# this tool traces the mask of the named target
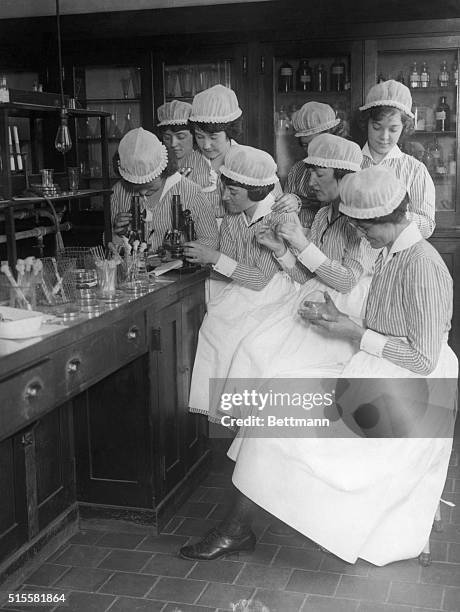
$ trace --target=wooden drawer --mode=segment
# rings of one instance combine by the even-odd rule
[[[4,439],[28,423],[38,418],[52,407],[55,402],[54,369],[52,360],[46,359],[40,363],[2,381],[1,385],[0,406],[0,430]]]
[[[113,329],[115,344],[114,356],[117,362],[117,366],[121,367],[124,364],[141,355],[147,351],[145,315],[144,311],[141,311],[128,318],[126,318],[116,324]]]
[[[114,353],[113,339],[111,333],[98,333],[91,336],[87,336],[80,341],[53,354],[53,359],[55,366],[55,393],[59,399],[63,400],[70,396],[83,390],[109,373],[114,367],[115,358]]]

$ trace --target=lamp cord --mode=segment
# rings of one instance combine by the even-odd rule
[[[59,80],[61,100],[61,105],[63,109],[65,106],[63,86],[63,76],[62,59],[61,38],[60,19],[59,0],[56,0],[56,9],[57,31],[58,53]]]

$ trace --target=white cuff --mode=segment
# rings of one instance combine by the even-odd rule
[[[289,270],[295,267],[296,263],[296,258],[292,252],[288,249],[286,249],[286,253],[280,257],[276,257],[273,252],[273,255],[274,259],[278,262],[283,269],[287,269]]]
[[[385,336],[372,330],[366,330],[361,339],[360,345],[360,349],[368,353],[378,357],[382,357],[384,348],[388,340],[389,339]]]
[[[297,257],[302,264],[306,267],[312,272],[315,272],[324,262],[328,260],[327,256],[317,247],[311,242],[303,251],[299,253]]]
[[[238,262],[227,256],[221,253],[219,256],[218,261],[212,266],[215,271],[227,277],[231,277],[237,266]]]

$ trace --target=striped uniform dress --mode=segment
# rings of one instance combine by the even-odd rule
[[[290,193],[295,194],[301,198],[302,202],[302,207],[298,214],[301,222],[304,227],[311,227],[316,214],[324,205],[323,203],[318,201],[315,193],[309,184],[311,173],[310,169],[306,165],[303,160],[299,160],[289,171],[284,189],[284,193]]]
[[[237,346],[260,322],[260,314],[269,303],[276,309],[288,296],[295,293],[295,285],[288,275],[282,272],[278,263],[270,250],[257,242],[255,231],[262,221],[274,225],[283,222],[294,222],[296,213],[275,213],[270,210],[274,200],[271,194],[259,204],[249,224],[244,213],[225,216],[221,227],[220,250],[221,254],[218,261],[213,267],[225,280],[221,285],[220,290],[207,303],[207,313],[200,330],[190,392],[189,407],[192,412],[208,413],[211,402],[209,395],[211,380],[224,378]],[[218,392],[217,387],[213,387],[213,393]]]
[[[158,203],[151,202],[149,197],[141,198],[142,209],[147,211],[145,226],[146,234],[150,248],[155,252],[162,244],[165,233],[170,230],[172,225],[171,208],[173,195],[179,195],[183,208],[191,211],[191,215],[195,225],[197,239],[204,244],[212,248],[216,248],[218,241],[218,233],[215,218],[209,202],[195,183],[183,177],[178,172],[166,179],[161,197]],[[128,183],[120,181],[114,185],[111,201],[112,224],[118,212],[130,212],[131,200],[134,191],[128,187]]]
[[[409,196],[408,211],[408,218],[415,222],[424,238],[430,237],[435,227],[435,188],[432,180],[425,165],[414,157],[402,152],[396,144],[380,163],[385,167],[391,168],[406,187]],[[362,169],[377,165],[373,159],[367,143],[363,148],[363,158]]]
[[[398,237],[386,258],[379,257],[371,287],[366,316],[367,329],[361,341],[361,350],[355,354],[339,376],[345,379],[345,393],[338,394],[340,386],[336,387],[336,400],[340,407],[341,418],[331,419],[327,432],[312,431],[310,435],[293,430],[290,438],[247,437],[232,444],[229,454],[237,463],[231,480],[241,492],[278,518],[347,562],[354,563],[359,557],[378,566],[418,556],[426,544],[445,481],[452,443],[458,362],[445,340],[452,312],[452,280],[439,254],[423,238],[412,222]],[[416,403],[411,416],[418,428],[412,436],[393,437],[395,432],[378,437],[360,435],[345,426],[347,404],[355,409],[360,405],[368,412],[370,404],[379,408],[378,416],[388,420],[388,412],[393,406],[397,426],[405,415],[406,399],[413,400],[414,379],[418,374],[428,374],[419,381],[429,392],[423,397],[427,407]],[[367,376],[384,387],[372,386],[366,404],[359,393]]]

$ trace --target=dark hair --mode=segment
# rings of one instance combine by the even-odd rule
[[[189,123],[192,133],[194,133],[196,128],[209,133],[215,133],[219,132],[224,131],[228,139],[232,139],[236,140],[241,136],[242,132],[242,118],[240,117],[230,122],[224,123],[210,123],[198,122],[190,121]]]
[[[160,176],[163,178],[166,178],[174,174],[178,169],[178,162],[176,156],[169,151],[169,148],[168,151],[168,162],[166,167],[163,171]]]
[[[183,124],[175,124],[158,126],[158,129],[161,136],[163,136],[166,131],[171,131],[175,133],[186,130],[192,133],[192,129],[190,125],[187,123]]]
[[[401,136],[410,134],[413,131],[414,123],[413,119],[402,110],[392,106],[377,106],[361,111],[358,117],[358,124],[361,130],[367,135],[368,124],[370,120],[375,121],[380,121],[384,118],[399,113],[403,127]]]
[[[351,174],[355,172],[354,170],[343,169],[335,168],[330,168],[334,170],[333,175],[333,176],[337,181],[341,179],[348,174]],[[310,164],[306,164],[307,168],[311,169],[320,168],[326,168],[326,167]]]
[[[266,186],[254,186],[241,183],[229,178],[222,174],[221,179],[222,183],[226,186],[234,186],[242,188],[247,190],[249,200],[256,202],[261,201],[271,192],[274,190],[275,184],[270,185]]]
[[[358,223],[363,222],[375,224],[379,224],[388,223],[396,224],[400,223],[402,219],[406,216],[407,208],[409,201],[409,197],[407,193],[406,193],[403,199],[397,207],[390,213],[385,216],[367,219],[358,219],[351,217],[350,218]]]

